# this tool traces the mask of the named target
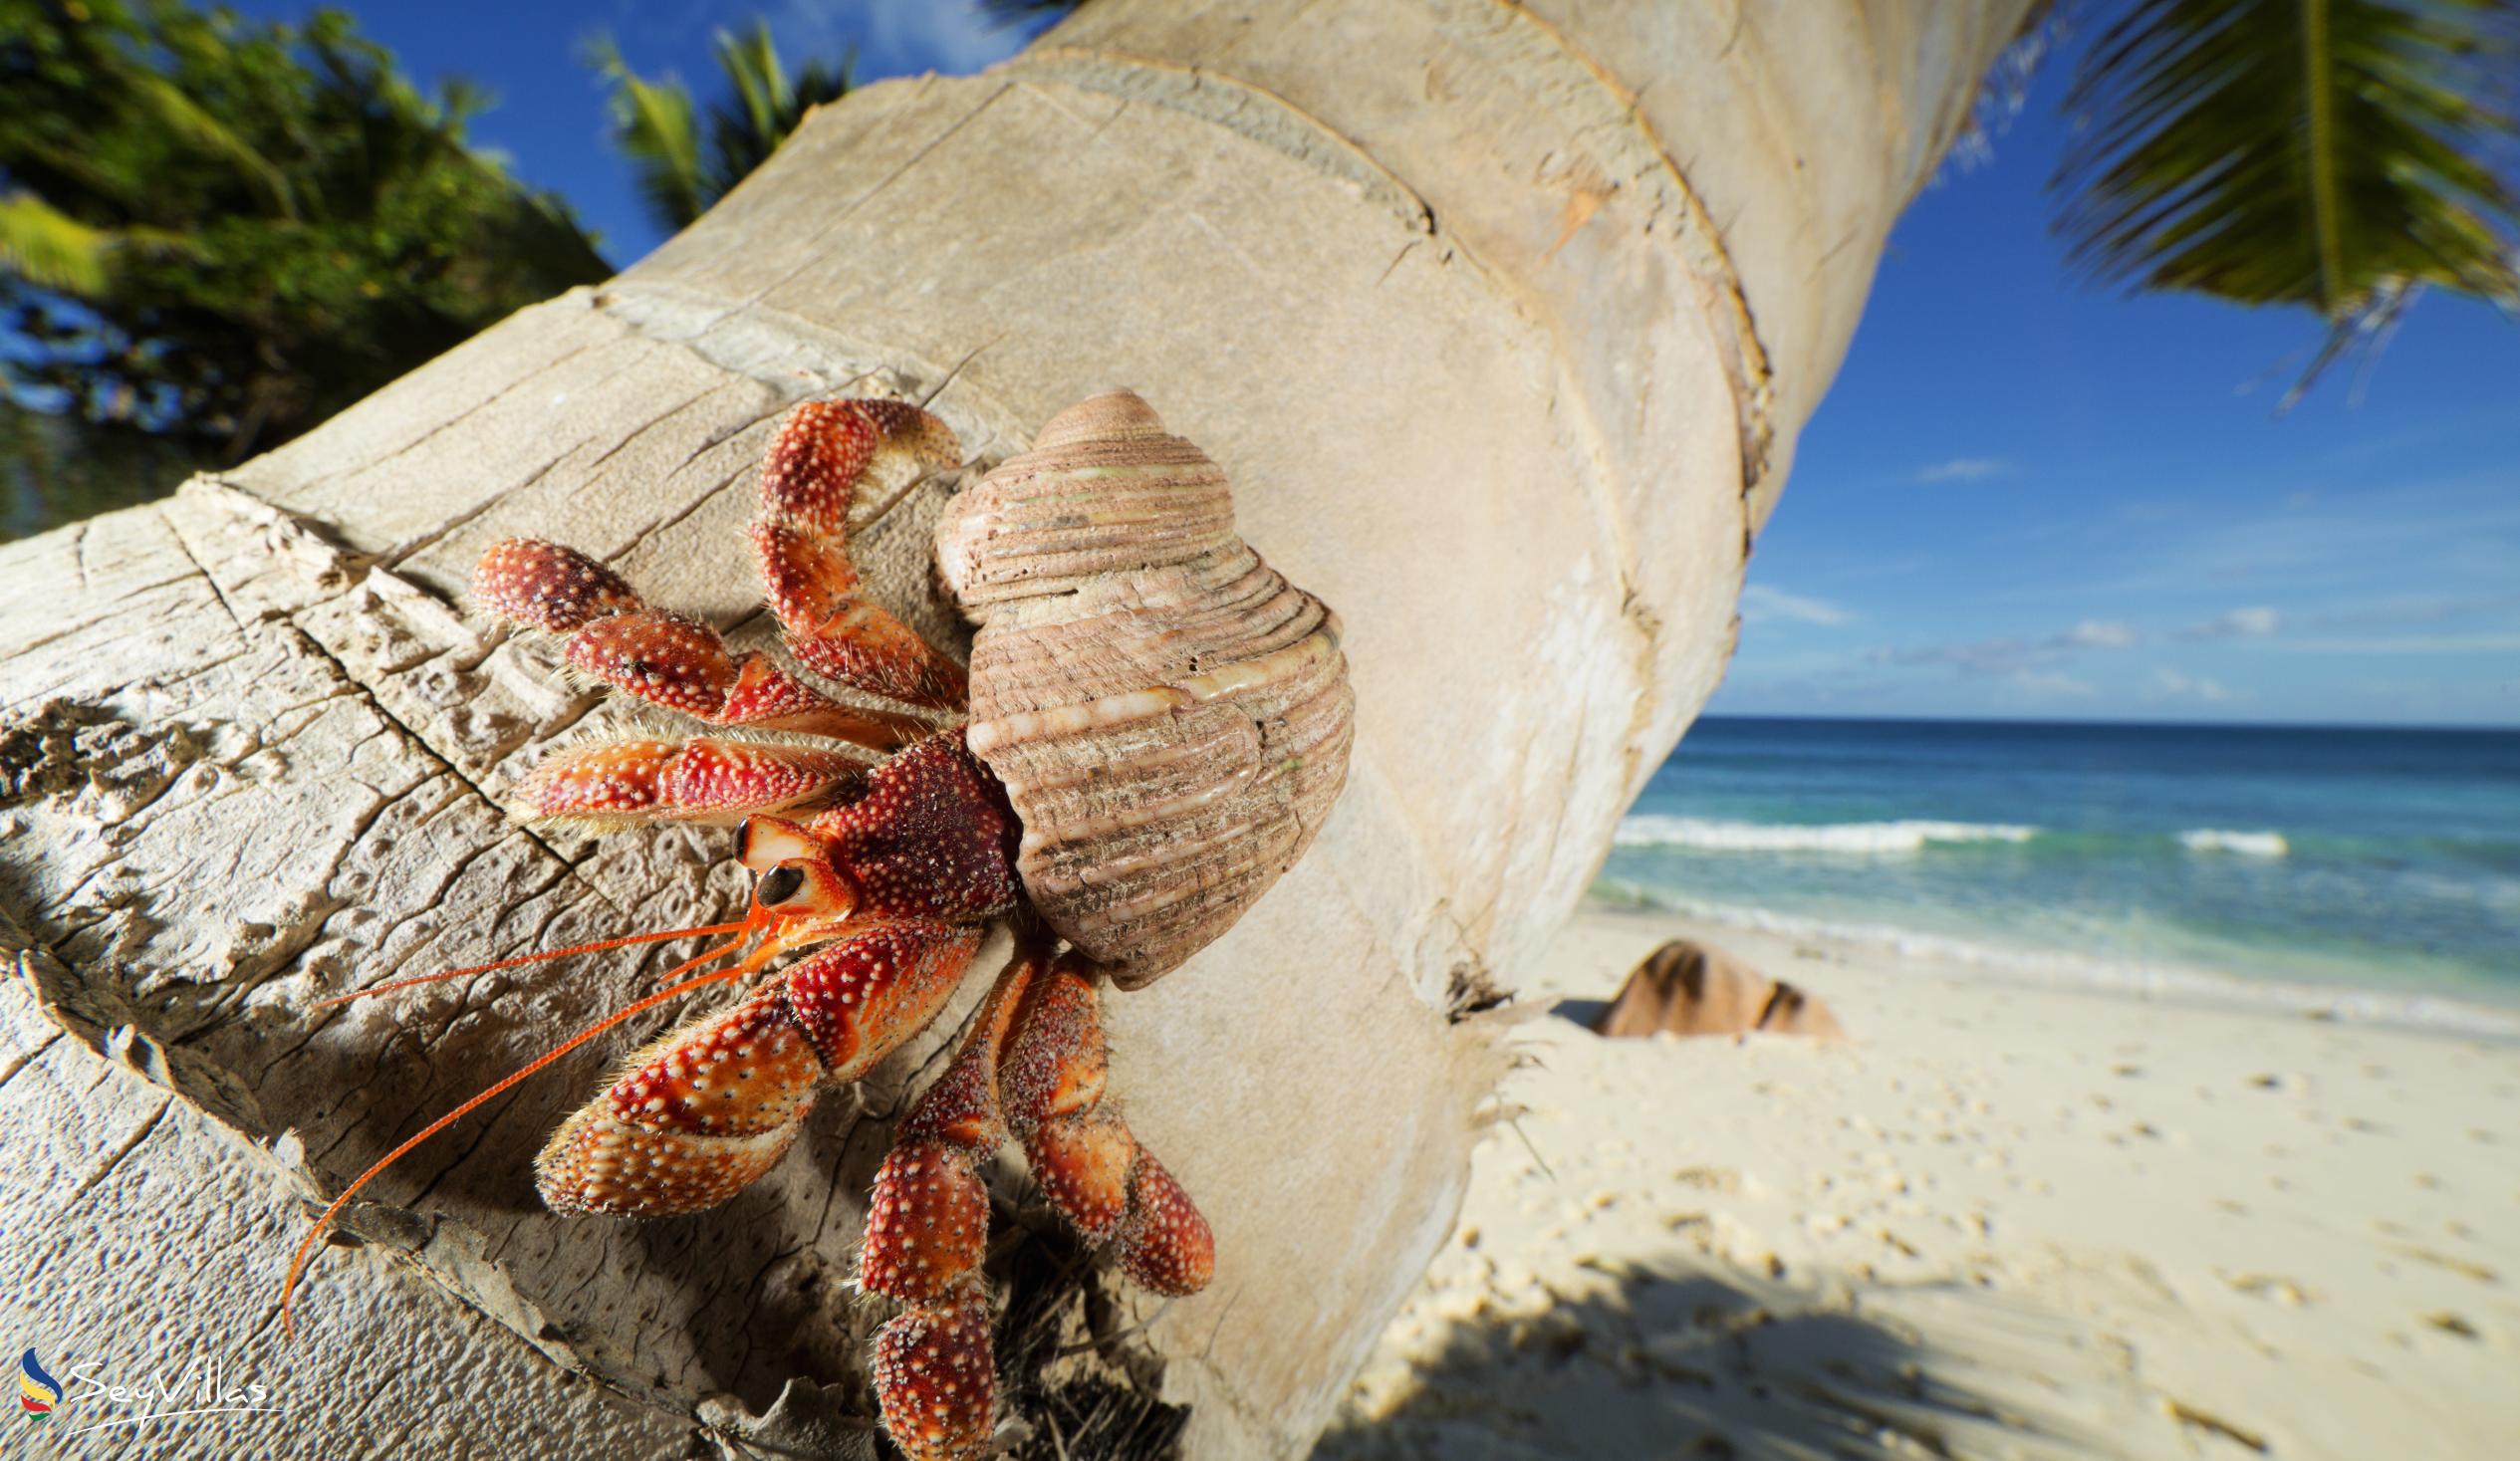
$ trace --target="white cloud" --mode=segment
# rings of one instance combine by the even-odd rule
[[[1980,481],[2008,475],[2015,469],[2010,460],[1987,457],[1959,457],[1921,467],[1913,475],[1912,480],[1921,484]]]
[[[2121,620],[2084,619],[2050,641],[2057,648],[2129,648],[2138,642],[2139,637],[2135,629]]]
[[[2276,633],[2282,625],[2282,616],[2275,608],[2264,606],[2253,606],[2234,609],[2220,615],[2188,626],[2180,631],[2179,637],[2190,640],[2208,640],[2239,636],[2262,636]]]
[[[2038,639],[2003,637],[1962,643],[1909,648],[1883,647],[1874,651],[1871,657],[1877,663],[1910,666],[1946,665],[1965,675],[1998,676],[2018,680],[2027,673],[2050,669],[2089,650],[2130,648],[2141,642],[2140,632],[2123,621],[2087,618],[2066,629]]]
[[[1855,615],[1842,606],[1814,597],[1794,594],[1761,585],[1749,585],[1742,590],[1740,608],[1744,622],[1785,621],[1834,626],[1848,622]]]
[[[2318,616],[2309,626],[2324,629],[2341,629],[2437,623],[2452,618],[2491,613],[2520,606],[2520,593],[2503,592],[2457,596],[2434,594],[2395,595]]]
[[[2089,579],[2063,575],[2014,591],[2028,597],[2107,598],[2193,594],[2201,584],[2249,584],[2251,593],[2335,600],[2387,583],[2421,583],[2449,593],[2509,579],[2509,540],[2520,527],[2520,503],[2447,489],[2409,487],[2322,505],[2313,510],[2240,518],[2176,533],[2134,532],[2092,541],[2087,558],[2104,564],[2114,560],[2122,571]]]

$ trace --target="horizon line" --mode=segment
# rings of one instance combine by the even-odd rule
[[[2166,720],[2128,718],[2069,718],[2033,716],[1934,714],[1886,714],[1710,710],[1700,712],[1694,720],[1793,721],[1860,724],[1936,725],[2022,725],[2087,728],[2376,731],[2502,735],[2520,734],[2520,724],[2488,723],[2366,722],[2305,720]]]

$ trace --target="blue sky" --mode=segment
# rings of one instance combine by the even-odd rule
[[[2056,113],[2070,54],[2034,77],[2025,109],[1978,166],[1948,171],[1897,226],[1844,370],[1804,434],[1791,483],[1752,560],[1739,657],[1711,709],[1734,713],[2520,724],[2520,327],[2480,305],[2435,296],[2416,306],[2356,401],[2350,364],[2283,418],[2270,413],[2319,332],[2312,318],[2100,291],[2067,276],[2044,189],[2067,132]],[[617,0],[586,6],[447,1],[350,6],[423,83],[453,71],[490,85],[502,101],[473,130],[528,180],[563,192],[622,264],[655,244],[625,166],[606,147],[602,90],[575,59],[588,35],[608,30],[642,72],[677,71],[711,98],[710,31],[764,14],[790,60],[857,47],[861,79],[923,70],[974,71],[1022,44],[957,0],[776,0],[766,5]],[[247,13],[296,17],[307,5],[251,3]]]
[[[2344,364],[2286,416],[2271,413],[2320,336],[2314,317],[2100,290],[2067,275],[2045,186],[2068,133],[2056,111],[2067,69],[2053,63],[2034,79],[2027,107],[1979,166],[1948,170],[1896,227],[1846,365],[1804,434],[1791,481],[1753,556],[1740,653],[1712,709],[1732,713],[2483,724],[2520,725],[2520,327],[2485,306],[2436,295],[2418,303],[2354,401],[2357,366]]]
[[[602,34],[613,37],[633,69],[652,79],[678,73],[703,106],[722,98],[709,39],[720,29],[745,30],[757,15],[769,22],[782,56],[791,66],[815,57],[839,58],[855,47],[860,81],[935,70],[955,74],[978,70],[1021,49],[1027,35],[987,19],[970,0],[762,0],[753,4],[714,0],[383,0],[383,4],[335,0],[329,7],[347,11],[425,88],[452,74],[488,86],[499,104],[470,128],[474,144],[503,155],[516,175],[564,195],[616,265],[628,265],[662,240],[663,234],[645,219],[630,172],[607,142],[606,91],[582,60],[587,41]],[[247,16],[296,21],[322,6],[309,0],[225,0],[229,8]]]

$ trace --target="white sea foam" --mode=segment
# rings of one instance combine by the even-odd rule
[[[1624,819],[1615,838],[1622,847],[1676,847],[1729,852],[1812,852],[1863,854],[1900,854],[1918,852],[1930,844],[2023,843],[2037,835],[2039,829],[2027,826],[1921,821],[1800,825],[1719,821],[1640,813]]]
[[[1878,949],[1919,961],[1980,968],[2001,976],[2158,996],[2186,995],[2348,1019],[2520,1038],[2520,1013],[2502,1005],[2428,993],[2255,977],[2222,970],[2136,957],[2107,958],[1927,932],[1898,926],[1802,915],[1690,898],[1617,879],[1603,878],[1593,886],[1591,898],[1602,905],[1655,910],[1799,940],[1819,940]]]
[[[2273,831],[2235,831],[2215,829],[2195,829],[2178,833],[2177,840],[2189,852],[2224,852],[2257,857],[2280,858],[2289,854],[2289,844],[2281,833]]]

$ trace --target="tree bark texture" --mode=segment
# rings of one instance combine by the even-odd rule
[[[680,829],[591,840],[512,824],[498,799],[549,744],[653,722],[557,678],[555,645],[495,629],[465,604],[470,562],[503,535],[553,537],[613,560],[648,598],[767,643],[743,530],[769,426],[798,398],[839,391],[924,395],[985,460],[1091,390],[1132,385],[1232,474],[1244,536],[1344,616],[1359,710],[1351,785],[1311,852],[1228,936],[1155,988],[1112,1000],[1116,1093],[1216,1226],[1220,1272],[1206,1294],[1163,1307],[1100,1280],[1009,1175],[1000,1179],[1008,1407],[1072,1456],[1175,1442],[1195,1456],[1301,1455],[1447,1228],[1505,1052],[1492,1017],[1596,870],[1620,814],[1719,681],[1742,572],[1803,423],[1841,359],[1891,221],[1945,151],[2028,4],[1422,0],[1098,0],[1023,56],[980,77],[885,82],[831,107],[701,222],[612,283],[526,311],[282,450],[145,507],[1,549],[0,909],[32,1002],[67,1031],[0,1092],[15,1129],[79,1130],[85,1148],[38,1160],[10,1145],[12,1197],[61,1203],[4,1237],[23,1305],[67,1350],[126,1352],[136,1310],[158,1348],[214,1347],[298,1390],[288,1448],[352,1455],[402,1428],[486,1444],[525,1406],[592,1455],[706,1441],[762,1454],[866,1450],[865,1339],[882,1316],[848,1287],[868,1183],[896,1114],[978,990],[852,1096],[829,1098],[800,1149],[764,1183],[709,1216],[645,1224],[551,1218],[533,1200],[529,1158],[555,1122],[658,1017],[505,1096],[383,1178],[349,1220],[363,1250],[323,1256],[288,1346],[270,1314],[289,1240],[274,1193],[329,1194],[401,1136],[652,980],[670,956],[622,952],[309,1014],[311,999],[378,980],[725,913],[746,893],[726,833]],[[934,635],[958,634],[927,571],[927,531],[952,484],[932,483],[857,542],[883,597]],[[467,1412],[344,1377],[407,1366],[431,1347],[500,1399]],[[430,1277],[478,1313],[432,1310],[395,1268]],[[164,1119],[99,1148],[139,1101]],[[87,1046],[179,1098],[92,1066]]]

